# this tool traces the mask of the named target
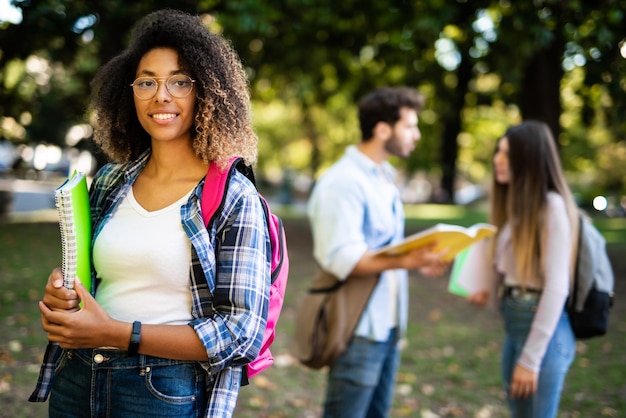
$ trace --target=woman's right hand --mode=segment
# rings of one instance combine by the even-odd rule
[[[62,310],[71,312],[79,310],[79,298],[75,290],[67,288],[63,286],[63,276],[60,268],[55,268],[49,276],[42,301],[50,310]]]
[[[489,299],[489,291],[485,290],[483,290],[475,293],[467,297],[468,301],[473,304],[480,306],[485,306],[487,303]]]
[[[63,348],[73,349],[84,348],[90,348],[102,346],[112,346],[120,348],[126,348],[128,344],[128,338],[132,324],[113,320],[89,293],[78,279],[75,284],[77,289],[72,291],[76,296],[76,305],[78,299],[82,299],[83,307],[79,309],[64,310],[60,309],[52,310],[42,301],[39,305],[42,321],[42,328],[48,335],[48,341],[57,343]]]

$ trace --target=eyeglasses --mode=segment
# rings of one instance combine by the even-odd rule
[[[183,98],[190,94],[193,88],[193,84],[195,81],[188,76],[183,74],[179,74],[166,77],[139,77],[130,85],[133,89],[134,95],[141,100],[148,100],[153,98],[158,90],[159,81],[165,80],[165,85],[167,90],[172,97],[179,98]]]

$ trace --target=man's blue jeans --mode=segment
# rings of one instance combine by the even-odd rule
[[[129,356],[126,351],[101,349],[83,349],[79,350],[65,350],[57,366],[49,402],[49,418],[110,417],[136,418],[155,417],[204,417],[206,403],[205,386],[206,373],[198,362],[171,360],[141,355]]]
[[[357,337],[353,338],[348,347],[330,368],[327,387],[324,414],[324,418],[383,418],[388,417],[393,398],[396,372],[399,364],[398,331],[395,329],[390,332],[389,339],[384,342],[375,342],[362,338]]]
[[[513,418],[549,418],[556,417],[565,378],[571,364],[575,357],[576,343],[565,309],[560,318],[555,331],[550,341],[540,367],[537,392],[531,397],[524,399],[509,399],[510,382],[515,365],[522,351],[532,323],[538,303],[538,298],[522,298],[504,297],[502,303],[506,332],[502,356],[502,376],[510,410]]]

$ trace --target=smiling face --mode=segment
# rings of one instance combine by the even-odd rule
[[[155,48],[146,53],[141,59],[137,68],[136,77],[150,77],[157,80],[158,86],[156,94],[148,100],[143,100],[134,95],[134,101],[138,119],[143,128],[147,131],[153,141],[169,141],[180,140],[191,141],[191,131],[194,120],[195,101],[196,97],[195,86],[187,96],[180,98],[173,97],[167,89],[165,80],[172,75],[186,74],[180,67],[178,60],[178,54],[175,50],[168,48]]]
[[[496,182],[500,184],[508,184],[511,179],[509,159],[509,142],[507,137],[503,137],[498,141],[497,148],[494,154],[493,158],[494,174]]]

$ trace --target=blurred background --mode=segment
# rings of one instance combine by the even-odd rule
[[[45,344],[37,304],[50,270],[60,262],[60,242],[53,192],[74,169],[93,174],[106,160],[93,148],[91,118],[86,112],[90,81],[98,68],[124,48],[132,25],[148,12],[168,6],[199,14],[210,29],[226,36],[240,54],[249,75],[255,127],[260,139],[256,176],[262,191],[285,221],[291,264],[289,285],[273,351],[276,363],[240,394],[237,418],[310,418],[319,416],[325,381],[325,373],[302,369],[288,354],[296,309],[315,272],[309,227],[302,210],[317,176],[341,156],[346,145],[360,142],[355,103],[370,89],[385,85],[408,85],[421,90],[428,100],[419,120],[423,139],[408,160],[395,160],[407,213],[407,234],[443,221],[468,226],[484,220],[491,158],[496,142],[508,126],[530,118],[546,121],[554,131],[568,180],[581,207],[587,210],[607,240],[616,278],[616,300],[607,337],[577,343],[577,358],[568,378],[559,418],[626,416],[626,294],[626,0],[197,0],[67,0],[0,0],[0,406],[0,418],[45,417],[47,405],[25,402],[35,383]],[[392,416],[429,418],[448,417],[501,418],[507,416],[498,370],[502,328],[498,316],[488,311],[475,309],[447,291],[447,279],[431,280],[412,274],[409,344],[403,355]]]
[[[626,213],[626,1],[607,0],[461,1],[427,0],[371,1],[341,0],[134,1],[108,0],[0,0],[0,213],[52,207],[51,190],[74,168],[91,174],[106,161],[92,147],[90,115],[85,113],[90,81],[97,68],[124,48],[131,27],[140,17],[157,8],[172,7],[200,14],[208,26],[231,41],[240,55],[249,74],[255,126],[260,139],[258,174],[267,195],[284,204],[303,204],[317,175],[340,156],[347,144],[359,142],[355,103],[370,89],[384,85],[409,85],[425,93],[428,105],[419,118],[423,139],[408,161],[394,161],[402,176],[401,181],[405,203],[475,204],[485,197],[490,160],[496,140],[511,125],[529,117],[549,123],[558,141],[567,175],[581,206],[614,218]]]

